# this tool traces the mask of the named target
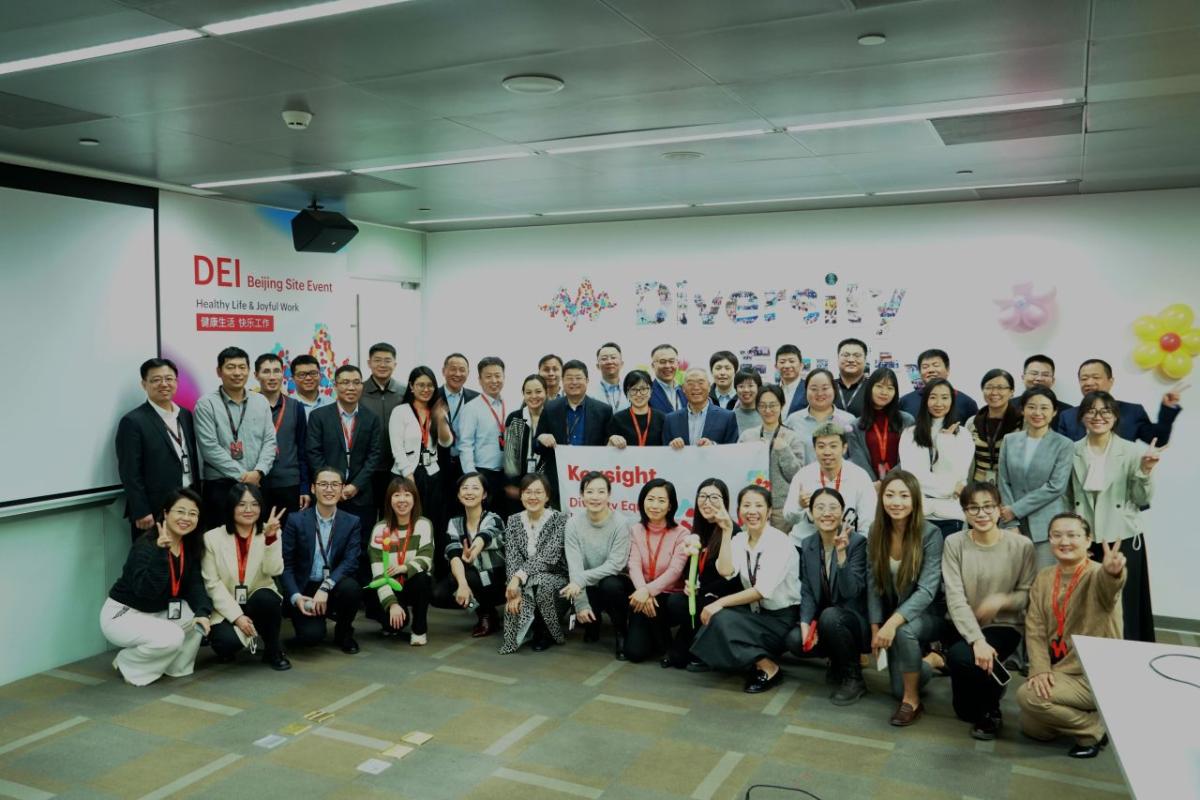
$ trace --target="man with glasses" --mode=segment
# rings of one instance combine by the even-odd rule
[[[276,453],[275,462],[261,484],[265,509],[282,508],[291,513],[307,507],[310,501],[308,490],[310,485],[308,465],[305,456],[307,429],[307,415],[300,403],[282,392],[283,362],[276,353],[264,353],[255,359],[255,377],[259,383],[260,393],[269,403],[276,437]]]
[[[1158,415],[1158,422],[1152,423],[1145,408],[1139,404],[1117,400],[1117,413],[1118,421],[1113,433],[1121,438],[1131,441],[1141,441],[1149,444],[1156,439],[1159,447],[1166,445],[1170,437],[1174,421],[1182,410],[1180,405],[1182,392],[1188,388],[1188,384],[1177,384],[1163,394]],[[1081,394],[1085,396],[1091,392],[1102,391],[1112,394],[1114,379],[1111,365],[1102,359],[1094,358],[1083,362],[1078,369],[1078,379]],[[1057,416],[1058,431],[1074,441],[1082,440],[1087,434],[1081,408],[1071,408]]]
[[[308,646],[319,643],[326,636],[326,617],[335,619],[334,641],[347,655],[359,652],[352,625],[361,600],[362,582],[358,575],[363,540],[358,516],[340,512],[338,507],[346,487],[341,471],[334,467],[320,465],[314,468],[314,481],[311,488],[316,504],[300,513],[287,515],[282,533],[283,571],[279,578],[280,586],[286,599],[296,635],[295,643]]]
[[[126,495],[126,517],[130,520],[133,539],[155,526],[155,515],[170,492],[181,487],[198,489],[200,475],[192,413],[172,403],[178,386],[176,365],[168,359],[150,358],[140,366],[141,384],[148,400],[124,415],[117,426],[116,445],[119,475]]]
[[[306,418],[317,408],[334,403],[332,395],[320,393],[321,370],[319,362],[314,356],[307,354],[301,354],[293,359],[291,363],[291,371],[296,390],[296,399],[304,409]]]
[[[229,518],[227,502],[231,490],[236,483],[246,483],[258,486],[273,467],[277,448],[274,426],[269,402],[260,394],[246,391],[250,370],[248,353],[237,347],[227,347],[219,353],[216,372],[222,383],[214,392],[204,395],[197,401],[194,411],[198,450],[203,462],[203,505],[201,515],[204,524],[219,524]]]
[[[837,351],[839,374],[834,386],[835,393],[834,406],[859,418],[863,414],[864,390],[866,372],[867,344],[856,338],[846,338],[839,343]]]
[[[307,456],[311,472],[315,475],[319,468],[327,466],[337,470],[344,484],[340,490],[339,508],[359,519],[360,553],[359,576],[363,585],[370,581],[370,570],[366,542],[376,520],[372,491],[372,477],[381,455],[382,426],[378,417],[359,402],[364,387],[359,368],[353,365],[343,365],[335,371],[336,404],[317,409],[308,419]]]
[[[1026,391],[1038,386],[1053,390],[1055,382],[1055,363],[1051,357],[1043,354],[1034,354],[1024,361],[1022,378]],[[1068,403],[1055,399],[1056,426],[1064,413],[1072,407]],[[1010,402],[1019,411],[1021,407],[1021,396],[1014,396]]]
[[[365,382],[360,403],[377,416],[385,428],[394,409],[401,404],[406,387],[393,377],[397,364],[395,347],[387,342],[380,342],[369,347],[368,363],[371,374]],[[377,516],[382,514],[385,500],[386,488],[392,477],[391,468],[394,462],[389,436],[385,433],[381,438],[381,454],[372,477],[372,492],[375,502]]]

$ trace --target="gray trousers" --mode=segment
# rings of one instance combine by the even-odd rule
[[[892,691],[897,700],[903,698],[903,673],[920,672],[919,686],[923,688],[933,676],[933,669],[922,659],[922,645],[941,640],[946,620],[932,610],[928,610],[920,616],[903,624],[897,629],[892,645],[888,650],[887,660]]]

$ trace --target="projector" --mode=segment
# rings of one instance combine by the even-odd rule
[[[336,253],[352,240],[359,230],[353,223],[340,213],[308,208],[300,211],[292,220],[291,224],[293,236],[294,249],[299,252]]]

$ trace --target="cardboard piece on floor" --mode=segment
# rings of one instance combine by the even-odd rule
[[[372,758],[363,762],[357,766],[357,770],[370,774],[378,775],[391,766],[390,762],[379,759]]]
[[[275,734],[270,734],[255,741],[253,744],[265,749],[272,749],[286,742],[288,737]]]
[[[402,737],[401,741],[418,746],[420,746],[434,738],[432,734],[419,731],[414,731]]]
[[[391,747],[386,750],[382,751],[382,755],[398,760],[402,758],[413,751],[414,748],[399,744],[398,744]]]
[[[299,723],[292,723],[280,729],[280,734],[291,736],[297,736],[311,729],[313,726]]]
[[[318,709],[310,712],[304,715],[305,719],[318,724],[326,722],[336,716],[331,712],[326,712]]]

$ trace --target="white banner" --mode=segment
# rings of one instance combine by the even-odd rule
[[[611,504],[614,510],[636,519],[638,512],[637,499],[643,485],[655,478],[664,478],[675,485],[679,503],[676,520],[690,529],[694,511],[694,500],[698,485],[707,478],[720,478],[728,485],[732,501],[744,486],[755,483],[769,487],[767,442],[759,442],[684,448],[678,451],[668,447],[587,447],[559,446],[555,448],[561,500],[565,512],[581,509],[579,483],[583,475],[593,470],[605,473],[612,482]]]

